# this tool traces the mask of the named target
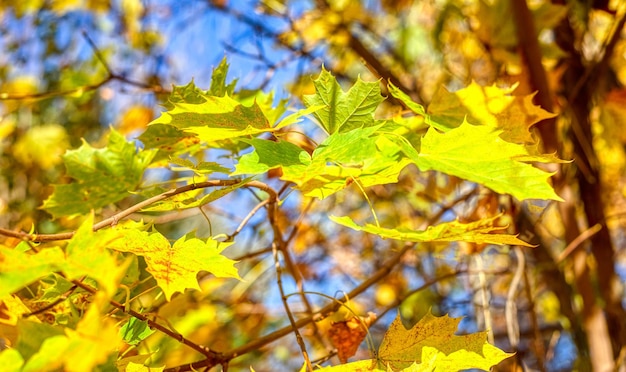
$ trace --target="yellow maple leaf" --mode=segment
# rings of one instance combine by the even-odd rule
[[[494,86],[483,87],[473,81],[468,87],[452,93],[440,87],[427,110],[433,119],[449,128],[455,128],[461,125],[465,120],[474,125],[484,125],[502,130],[501,138],[509,142],[521,144],[536,143],[529,128],[543,120],[557,116],[546,111],[532,103],[533,95],[516,96],[511,93],[516,87],[505,89]]]

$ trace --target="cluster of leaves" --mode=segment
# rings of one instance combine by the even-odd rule
[[[123,370],[147,370],[151,354],[157,352],[150,343],[153,327],[204,354],[204,367],[227,363],[238,354],[219,353],[196,344],[142,313],[140,283],[155,282],[168,303],[176,299],[175,293],[201,289],[197,276],[205,271],[217,278],[241,279],[233,260],[223,255],[236,236],[221,230],[204,239],[189,231],[173,243],[152,224],[123,220],[134,212],[163,212],[202,207],[242,189],[255,190],[267,212],[275,251],[285,242],[275,217],[285,199],[298,197],[323,199],[350,189],[367,200],[367,187],[397,183],[402,172],[412,164],[422,172],[436,171],[476,183],[519,200],[533,199],[560,200],[548,182],[550,175],[532,164],[559,161],[552,155],[539,154],[530,126],[552,115],[532,104],[530,96],[515,96],[511,90],[473,84],[453,94],[442,89],[427,109],[390,83],[389,94],[408,109],[405,114],[383,119],[375,117],[376,110],[384,101],[379,83],[359,80],[346,92],[325,69],[314,82],[315,93],[304,98],[305,109],[289,113],[287,103],[262,92],[235,92],[235,83],[226,83],[228,66],[224,60],[214,71],[211,87],[205,92],[192,84],[175,88],[164,106],[166,110],[139,137],[142,149],[111,128],[106,147],[97,149],[86,143],[62,156],[70,182],[56,186],[42,208],[57,218],[80,217],[84,219],[77,231],[55,243],[53,238],[24,233],[18,246],[0,246],[0,298],[4,304],[2,326],[14,346],[0,353],[0,363],[9,371],[57,370],[79,371],[108,368]],[[408,331],[397,318],[391,325],[375,358],[328,369],[333,370],[358,370],[367,369],[425,371],[476,368],[488,369],[510,355],[487,343],[485,332],[456,337],[458,319],[427,317]],[[330,216],[331,220],[350,229],[404,242],[440,242],[461,241],[482,244],[531,246],[497,224],[498,214],[467,223],[449,221],[430,226],[381,226],[372,206],[374,223],[359,224],[348,216]],[[56,317],[49,326],[32,315],[32,306],[69,305],[74,316]],[[159,169],[170,172],[177,187],[167,190],[147,181],[146,172]],[[123,201],[131,206],[95,225],[93,212]],[[305,138],[317,129],[305,125],[316,125],[323,133],[318,141],[294,142],[288,134],[297,132]],[[286,194],[261,181],[277,177],[295,192]],[[144,345],[149,351],[127,357],[120,349]],[[191,161],[208,157],[216,161]],[[175,178],[181,172],[192,175]]]

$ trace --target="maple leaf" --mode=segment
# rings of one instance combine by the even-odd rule
[[[348,359],[354,355],[362,341],[364,340],[367,334],[367,330],[376,317],[374,313],[370,312],[367,317],[352,317],[351,319],[332,323],[328,333],[332,343],[337,349],[338,357],[342,363],[346,363]]]
[[[432,102],[428,108],[428,112],[434,121],[449,129],[458,127],[466,120],[471,124],[488,126],[502,130],[500,135],[505,141],[522,144],[536,142],[530,131],[531,127],[540,121],[557,116],[532,103],[533,95],[517,96],[510,93],[516,88],[502,89],[495,86],[482,87],[473,81],[470,85],[453,93],[449,92],[443,87],[438,90],[433,98]]]
[[[506,227],[498,227],[493,225],[494,221],[501,216],[497,216],[469,223],[461,223],[457,221],[446,222],[434,226],[430,226],[425,230],[416,230],[400,227],[391,229],[380,227],[370,224],[363,226],[358,225],[347,216],[340,217],[330,216],[330,219],[337,223],[358,231],[362,231],[377,235],[383,238],[389,238],[404,241],[420,242],[455,241],[460,241],[491,244],[502,244],[518,245],[530,247],[533,246],[519,239],[515,235],[503,234],[493,234],[492,232],[504,229]]]
[[[305,195],[324,198],[346,187],[356,180],[364,187],[380,184],[396,182],[400,172],[410,161],[402,156],[398,148],[384,137],[375,135],[379,126],[355,129],[345,133],[335,132],[328,137],[310,155],[303,149],[296,145],[286,141],[271,141],[258,139],[244,140],[254,146],[255,151],[241,157],[235,171],[230,175],[247,174],[261,174],[276,168],[282,168],[281,180],[292,181]]]
[[[513,354],[505,352],[487,342],[487,332],[480,332],[458,336],[454,334],[457,329],[461,318],[451,318],[446,315],[441,317],[435,317],[429,313],[410,329],[406,329],[398,315],[385,334],[377,354],[377,359],[359,361],[341,365],[322,368],[321,371],[330,372],[356,372],[360,371],[387,372],[397,371],[408,372],[455,371],[470,369],[476,369],[488,370]]]
[[[21,250],[0,246],[0,299],[51,273],[59,270],[64,267],[65,260],[65,256],[62,250],[58,247],[54,247],[40,250],[37,254],[26,253]]]
[[[117,240],[121,239],[122,235],[118,230],[108,229],[101,230],[94,232],[92,227],[94,219],[93,213],[84,221],[69,242],[66,251],[66,260],[63,271],[66,275],[68,280],[76,279],[82,276],[86,275],[96,280],[109,297],[113,296],[117,290],[118,286],[128,267],[130,261],[128,260],[120,264],[107,248]]]
[[[473,126],[464,121],[458,128],[452,129],[445,133],[441,133],[431,127],[422,139],[419,153],[416,157],[414,151],[408,154],[422,171],[433,170],[439,171],[481,184],[499,193],[512,195],[519,200],[531,199],[562,200],[554,191],[547,181],[552,174],[532,166],[528,161],[552,161],[553,157],[530,154],[527,147],[505,141],[498,135],[502,132],[487,126]]]
[[[144,171],[156,153],[155,151],[137,151],[134,142],[127,142],[123,136],[112,129],[109,135],[107,148],[95,149],[85,142],[79,149],[69,151],[62,157],[69,176],[75,180],[72,184],[54,185],[54,193],[43,203],[43,208],[55,217],[80,215],[116,202],[126,197],[139,185]]]
[[[245,106],[235,99],[227,95],[219,97],[217,96],[203,95],[203,102],[197,103],[178,102],[172,103],[173,108],[161,114],[159,118],[152,121],[150,125],[159,124],[173,126],[187,135],[191,134],[203,141],[209,143],[222,140],[258,134],[272,130],[271,126],[260,107],[256,102],[250,107]]]
[[[459,336],[455,335],[459,323],[462,318],[451,318],[446,315],[441,317],[436,317],[429,313],[410,329],[406,329],[398,315],[387,331],[379,348],[378,356],[383,363],[391,366],[394,370],[406,368],[413,364],[421,362],[423,347],[434,348],[438,353],[435,363],[437,370],[460,370],[472,368],[488,369],[514,354],[506,353],[487,342],[487,332],[480,332]]]
[[[69,372],[93,371],[97,366],[107,361],[108,357],[117,347],[119,340],[118,329],[114,320],[109,318],[103,318],[99,309],[105,303],[103,295],[96,295],[96,299],[89,307],[78,323],[75,329],[65,328],[65,334],[58,335],[46,338],[37,352],[29,358],[24,367],[23,371],[37,371],[62,369]]]
[[[196,275],[202,271],[207,271],[218,277],[227,277],[240,279],[237,269],[233,266],[236,262],[222,255],[221,251],[232,244],[232,242],[219,242],[210,238],[204,241],[189,234],[180,238],[172,246],[164,236],[157,232],[150,233],[133,229],[124,229],[125,238],[116,241],[109,245],[110,248],[144,257],[147,265],[147,271],[151,273],[163,291],[168,302],[175,292],[183,292],[187,288],[200,290]]]
[[[304,96],[304,102],[307,107],[318,106],[322,107],[313,114],[319,120],[322,127],[329,135],[338,132],[346,132],[353,129],[375,125],[373,114],[377,107],[385,99],[381,96],[379,82],[365,82],[358,78],[356,83],[346,92],[342,90],[339,84],[331,73],[324,69],[314,83],[316,94]]]

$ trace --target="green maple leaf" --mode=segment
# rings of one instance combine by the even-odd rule
[[[345,133],[336,132],[332,134],[314,150],[312,156],[296,145],[285,141],[272,141],[257,139],[247,140],[256,150],[241,157],[233,175],[242,174],[261,174],[276,168],[281,168],[283,173],[281,179],[295,183],[298,189],[308,196],[324,198],[346,187],[354,181],[360,182],[363,187],[395,182],[400,172],[410,161],[404,158],[398,148],[384,137],[375,135],[379,126],[351,130]]]
[[[531,199],[562,200],[554,191],[547,181],[552,174],[539,169],[528,163],[529,161],[552,162],[554,157],[530,154],[525,146],[504,141],[500,136],[500,132],[487,126],[473,126],[464,121],[460,126],[445,133],[441,133],[431,127],[422,139],[419,154],[414,151],[409,151],[408,155],[422,171],[435,170],[481,184],[499,193],[512,195],[519,200]]]
[[[517,238],[516,236],[507,234],[493,234],[492,232],[504,229],[504,227],[500,227],[494,226],[494,222],[499,216],[489,218],[469,223],[461,223],[457,221],[446,222],[434,226],[430,226],[425,230],[415,230],[401,227],[392,229],[380,227],[370,224],[363,226],[358,225],[347,216],[340,217],[330,216],[330,219],[335,222],[358,231],[362,231],[380,236],[380,237],[394,239],[403,241],[422,242],[441,242],[462,241],[483,244],[501,244],[518,245],[531,247],[533,246]]]
[[[229,65],[227,61],[225,56],[217,67],[212,70],[212,76],[210,88],[207,93],[208,94],[214,96],[218,96],[233,95],[234,91],[237,82],[237,78],[229,83],[226,83],[226,78],[228,73]]]
[[[321,106],[314,114],[325,131],[330,134],[337,132],[346,132],[356,128],[365,127],[375,125],[373,114],[377,107],[383,100],[378,82],[365,82],[358,78],[356,83],[346,92],[342,90],[335,78],[325,68],[314,82],[316,94],[303,97],[306,107]]]
[[[175,292],[183,292],[187,288],[200,290],[196,275],[202,271],[207,271],[218,277],[226,277],[240,279],[237,269],[233,266],[236,262],[222,255],[222,250],[234,243],[230,242],[219,242],[210,238],[205,241],[189,235],[181,237],[173,245],[162,235],[157,232],[150,233],[133,229],[124,229],[124,238],[116,241],[108,246],[112,249],[132,253],[139,256],[143,256],[147,265],[147,271],[152,274],[163,291],[168,302]]]
[[[69,184],[55,185],[53,194],[43,203],[43,208],[55,217],[85,214],[92,210],[117,202],[128,196],[130,191],[134,190],[140,183],[143,173],[155,154],[155,151],[137,151],[134,142],[127,142],[123,136],[114,130],[110,131],[107,148],[96,149],[85,143],[77,150],[68,151],[63,157],[68,176],[72,177],[75,181]]]

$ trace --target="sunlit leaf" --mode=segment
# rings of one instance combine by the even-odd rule
[[[114,130],[110,131],[107,148],[95,149],[85,142],[78,150],[68,151],[63,157],[68,175],[75,180],[71,184],[55,185],[54,192],[44,203],[43,208],[55,217],[66,216],[72,216],[89,213],[93,209],[97,209],[116,202],[126,197],[139,185],[144,171],[150,162],[155,153],[154,151],[137,151],[134,143],[126,141],[123,136]]]
[[[124,232],[125,238],[114,242],[108,246],[119,251],[128,252],[144,257],[147,265],[147,270],[152,274],[163,291],[169,301],[175,292],[183,292],[187,288],[200,290],[197,279],[197,274],[202,271],[207,271],[218,277],[223,277],[240,279],[237,269],[233,266],[236,262],[222,255],[222,250],[234,243],[219,242],[210,238],[206,240],[202,240],[189,235],[181,237],[172,246],[164,236],[156,232],[150,233],[133,229],[128,229]]]
[[[434,120],[441,123],[448,128],[454,128],[459,126],[466,120],[473,125],[484,125],[496,128],[502,131],[500,135],[505,141],[522,144],[536,142],[529,129],[540,121],[557,116],[546,111],[532,102],[533,95],[518,96],[510,94],[513,89],[502,89],[495,86],[482,87],[473,81],[469,86],[453,93],[448,92],[444,87],[439,89],[428,108],[428,112]]]
[[[316,148],[311,155],[298,146],[286,141],[274,141],[255,139],[246,141],[255,147],[255,151],[241,157],[233,175],[242,174],[261,174],[275,168],[282,168],[281,179],[293,182],[305,195],[320,198],[325,198],[357,181],[366,187],[374,185],[395,182],[400,172],[410,161],[401,156],[397,147],[383,137],[373,135],[379,126],[361,129],[356,129],[345,133],[335,132]]]
[[[435,360],[429,360],[429,364],[433,363],[437,370],[455,371],[473,368],[487,370],[514,354],[506,353],[487,342],[487,332],[480,332],[459,336],[455,335],[461,318],[451,318],[447,316],[435,317],[429,313],[410,329],[405,328],[398,315],[387,331],[378,351],[378,356],[385,364],[389,364],[394,370],[410,367],[415,362],[420,363],[424,347],[432,348],[427,354],[433,355],[433,348],[438,352]]]
[[[432,242],[443,241],[447,242],[456,241],[461,241],[479,243],[504,245],[505,244],[526,246],[530,247],[533,246],[519,239],[514,235],[491,233],[504,229],[505,227],[494,226],[494,222],[499,216],[494,217],[470,223],[461,223],[457,221],[445,222],[434,226],[430,226],[425,230],[415,230],[403,227],[393,228],[389,228],[379,227],[371,224],[359,225],[346,216],[339,217],[333,216],[329,218],[335,222],[358,231],[362,231],[377,235],[383,238],[389,238],[403,241],[422,242]]]
[[[460,126],[443,134],[431,128],[422,139],[419,155],[409,154],[422,171],[436,170],[484,185],[499,193],[512,195],[519,200],[531,199],[562,200],[547,181],[551,174],[533,166],[525,161],[536,161],[542,157],[533,155],[533,160],[524,158],[531,155],[524,146],[505,141],[499,136],[500,132],[488,126],[473,126],[465,122]]]
[[[160,124],[172,126],[186,133],[195,135],[201,140],[208,143],[240,137],[245,137],[271,131],[273,130],[258,104],[255,103],[248,107],[229,96],[220,97],[204,95],[202,102],[198,103],[177,102],[172,104],[173,108],[165,112],[158,118],[151,122],[151,125]]]
[[[356,83],[345,93],[334,77],[325,68],[314,82],[316,90],[316,94],[303,97],[307,107],[324,106],[313,113],[327,133],[332,134],[338,131],[347,132],[353,129],[375,125],[373,114],[377,107],[384,99],[381,95],[380,87],[378,82],[365,82],[358,78]]]
[[[63,251],[59,247],[54,247],[40,250],[37,254],[29,252],[25,253],[18,250],[0,246],[0,299],[47,275],[55,271],[62,269],[65,263],[65,256]]]
[[[86,275],[96,280],[102,288],[109,296],[113,296],[117,290],[120,282],[128,266],[128,263],[120,263],[107,248],[117,240],[122,238],[122,234],[118,231],[113,229],[105,229],[94,232],[92,227],[93,225],[93,214],[85,220],[68,244],[66,251],[67,261],[65,265],[64,271],[69,280],[79,278]]]
[[[29,359],[24,367],[24,371],[49,371],[63,367],[63,371],[74,372],[91,371],[98,365],[104,363],[108,358],[109,354],[116,349],[119,339],[117,326],[111,318],[103,318],[98,309],[99,300],[90,305],[75,329],[65,328],[65,335],[59,335],[47,338],[41,345],[40,349]]]

